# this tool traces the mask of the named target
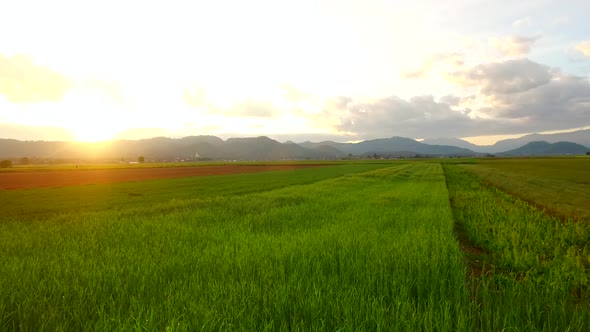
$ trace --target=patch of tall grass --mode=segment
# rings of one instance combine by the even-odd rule
[[[441,165],[436,164],[408,164],[338,177],[308,184],[237,196],[204,197],[109,211],[65,214],[25,223],[0,223],[0,330],[275,330],[468,331],[474,328],[461,253],[453,233],[453,220]]]
[[[562,221],[547,215],[533,206],[498,189],[487,185],[475,175],[454,165],[444,165],[451,203],[456,221],[465,232],[471,245],[482,249],[487,254],[471,258],[485,260],[484,274],[472,276],[472,293],[478,306],[477,325],[480,329],[497,331],[508,329],[531,331],[590,331],[590,224],[570,221]]]

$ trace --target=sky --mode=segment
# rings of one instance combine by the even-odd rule
[[[393,1],[375,0],[353,1],[340,0],[160,1],[55,1],[0,0],[0,137],[27,140],[65,140],[92,141],[199,135],[215,135],[223,138],[265,135],[279,140],[310,141],[334,140],[343,142],[396,136],[420,138],[460,137],[478,144],[491,144],[500,139],[534,133],[569,131],[590,127],[590,1],[434,0]]]

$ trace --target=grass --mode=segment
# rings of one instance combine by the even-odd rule
[[[315,169],[302,169],[241,174],[142,181],[108,184],[83,185],[58,188],[48,188],[17,190],[0,190],[0,199],[3,203],[0,210],[3,219],[43,219],[65,211],[74,212],[82,212],[114,209],[123,210],[127,208],[147,206],[171,201],[220,195],[234,195],[275,189],[291,185],[311,183],[317,181],[356,172],[361,172],[388,166],[383,164],[347,164],[345,165],[327,166]]]
[[[557,218],[493,185],[486,175],[505,178],[512,187],[525,183],[531,191],[535,180],[554,181],[563,187],[587,176],[583,165],[566,159],[526,160],[523,165],[511,160],[478,161],[457,159],[385,164],[352,163],[309,169],[47,189],[0,191],[0,304],[0,330],[160,330],[164,331],[205,330],[440,331],[590,331],[590,225],[585,222]],[[560,164],[574,165],[568,175],[554,175]]]
[[[192,199],[116,211],[65,214],[41,221],[2,223],[0,229],[0,289],[9,290],[0,293],[0,330],[195,330],[429,330],[470,330],[470,310],[461,255],[453,234],[453,221],[441,166],[434,164],[401,164],[396,166],[248,195]]]
[[[455,219],[461,231],[463,246],[472,250],[466,250],[468,262],[472,267],[472,295],[478,307],[477,327],[485,331],[500,330],[510,327],[516,330],[537,331],[586,331],[590,329],[590,225],[586,223],[564,222],[545,214],[533,206],[496,188],[488,186],[478,177],[457,166],[445,165],[444,168]]]
[[[481,160],[474,164],[461,166],[476,174],[487,182],[507,192],[531,203],[551,214],[564,218],[570,218],[580,220],[590,221],[590,158],[534,158],[526,159],[521,158],[517,159]]]
[[[279,161],[198,161],[176,162],[155,162],[135,163],[131,164],[123,162],[123,163],[88,162],[72,163],[38,164],[27,164],[29,165],[16,164],[8,168],[0,168],[0,173],[7,172],[28,172],[51,171],[73,171],[96,170],[125,169],[152,168],[198,167],[203,166],[238,166],[242,165],[249,166],[254,165],[258,166],[263,165],[304,165],[308,164],[319,165],[369,164],[382,164],[403,163],[407,161],[391,160],[283,160]]]

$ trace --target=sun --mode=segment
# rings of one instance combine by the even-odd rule
[[[126,129],[124,119],[112,115],[107,112],[95,112],[81,113],[76,116],[69,117],[62,125],[66,130],[70,132],[74,140],[80,142],[98,142],[112,140],[116,138],[117,134],[125,130]]]
[[[80,142],[99,142],[113,140],[118,132],[118,131],[111,128],[107,128],[97,125],[93,126],[82,126],[68,129],[72,134],[75,141]]]
[[[60,114],[58,122],[56,125],[65,129],[70,133],[75,141],[82,142],[96,142],[112,140],[121,132],[128,128],[129,121],[126,110],[122,106],[98,91],[86,89],[81,89],[70,92],[63,104],[59,107]]]

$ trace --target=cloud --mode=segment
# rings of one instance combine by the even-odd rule
[[[11,57],[6,57],[0,54],[0,93],[5,95],[10,102],[21,103],[28,102],[32,103],[50,101],[61,101],[73,83],[70,80],[62,75],[45,67],[35,65],[30,58],[23,55],[18,55]]]
[[[73,139],[72,134],[63,128],[52,126],[33,126],[18,124],[12,124],[0,123],[0,138],[9,138],[23,140],[41,140],[64,141],[69,141]]]
[[[569,23],[569,19],[570,20],[568,16],[558,16],[553,19],[551,23],[551,26],[556,26],[563,25]]]
[[[521,29],[524,28],[528,28],[532,26],[533,25],[533,21],[531,17],[529,16],[515,20],[512,24],[512,26],[515,28]]]
[[[325,116],[333,116],[339,120],[335,127],[338,131],[355,135],[359,139],[396,136],[397,135],[419,138],[425,135],[443,136],[454,135],[458,132],[463,132],[463,127],[469,127],[472,120],[467,116],[468,110],[454,110],[451,105],[443,101],[435,101],[432,96],[420,96],[405,100],[395,96],[391,96],[370,102],[355,102],[347,97],[336,97],[327,102],[324,109]]]
[[[336,96],[338,97],[333,97],[328,99],[326,102],[324,109],[329,111],[330,110],[339,110],[346,109],[350,107],[354,106],[352,97],[340,96]]]
[[[447,95],[440,98],[440,101],[447,104],[451,106],[457,106],[460,104],[461,100],[459,97],[451,95]]]
[[[532,37],[510,36],[505,37],[493,37],[489,39],[489,43],[491,47],[495,49],[502,54],[506,56],[520,56],[525,55],[529,53],[533,44],[541,37],[539,36]]]
[[[279,87],[282,89],[285,100],[293,102],[299,102],[299,101],[311,99],[313,96],[312,94],[304,92],[292,86],[287,84],[284,84]]]
[[[575,48],[585,56],[588,57],[590,57],[590,41],[585,41],[576,45]]]
[[[552,126],[560,126],[568,128],[586,125],[590,123],[590,85],[587,80],[583,78],[556,73],[549,83],[520,93],[512,94],[497,94],[488,99],[490,106],[486,111],[493,116],[516,119],[523,119],[536,128],[541,127],[551,129],[562,129],[560,128],[548,128]]]
[[[213,116],[222,116],[238,118],[240,117],[249,118],[272,118],[282,113],[276,105],[276,99],[272,99],[261,97],[252,98],[247,96],[232,96],[231,92],[220,93],[216,94],[215,92],[200,86],[183,87],[183,96],[184,102],[188,107],[199,109],[203,114],[207,114]],[[292,98],[302,98],[303,94],[293,88],[292,93],[300,93],[296,95]]]
[[[121,104],[125,104],[126,100],[122,93],[119,83],[115,81],[107,81],[95,78],[88,78],[82,82],[81,86],[86,87],[90,89],[98,90],[106,95],[113,100],[114,100]]]
[[[563,74],[559,70],[525,59],[521,59],[477,65],[465,71],[448,76],[462,87],[472,87],[480,91],[472,95],[463,97],[449,95],[436,99],[432,96],[421,96],[405,99],[394,96],[379,99],[369,102],[361,102],[345,96],[336,97],[327,101],[324,107],[323,116],[333,118],[334,129],[361,139],[396,136],[403,136],[415,138],[436,137],[465,137],[487,135],[504,135],[577,128],[590,125],[590,84],[586,78]]]
[[[496,94],[500,93],[505,94],[523,92],[540,86],[546,84],[551,80],[553,71],[550,67],[536,63],[528,59],[516,59],[499,62],[478,65],[464,71],[460,71],[447,74],[447,79],[463,87],[479,87],[481,93],[488,95]]]
[[[245,117],[261,117],[263,118],[272,117],[276,110],[270,102],[263,101],[249,100],[250,99],[239,102],[233,103],[230,109],[224,111],[224,115],[228,116]]]
[[[198,108],[206,105],[206,90],[201,87],[195,87],[189,88],[185,87],[183,91],[183,98],[187,105]]]
[[[447,70],[451,69],[454,70],[463,66],[464,62],[463,55],[456,53],[441,53],[437,54],[434,54],[425,59],[420,67],[415,69],[402,71],[401,77],[405,79],[416,79],[423,78],[427,76],[434,70],[441,67]]]
[[[457,75],[451,75],[451,80],[463,86],[473,86],[479,89],[480,94],[464,100],[462,104],[481,105],[474,110],[479,114],[485,115],[495,121],[502,120],[508,121],[507,126],[503,128],[498,128],[498,132],[505,134],[549,130],[568,129],[583,126],[590,124],[590,84],[587,79],[565,74],[558,70],[526,59],[520,59],[479,65]]]

